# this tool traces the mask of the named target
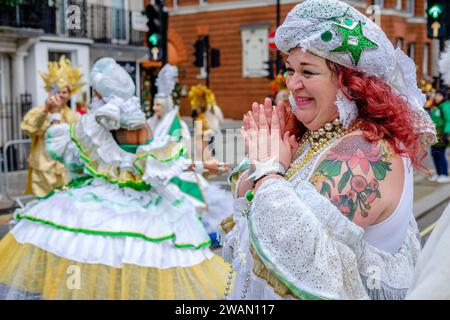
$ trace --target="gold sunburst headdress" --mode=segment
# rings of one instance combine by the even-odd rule
[[[86,84],[82,82],[82,74],[80,71],[78,66],[73,68],[71,65],[71,61],[64,56],[61,56],[59,62],[48,62],[48,73],[39,72],[45,84],[44,87],[48,93],[52,87],[56,86],[60,89],[66,86],[68,86],[71,92],[71,94],[75,94]]]
[[[190,90],[188,94],[189,99],[191,106],[193,110],[198,108],[200,104],[201,99],[202,100],[206,101],[206,105],[217,105],[216,100],[213,92],[205,86],[200,84],[198,85],[194,85]]]
[[[278,74],[270,83],[270,88],[272,92],[273,95],[276,95],[280,90],[287,89],[286,83],[286,79],[284,75],[282,74]]]

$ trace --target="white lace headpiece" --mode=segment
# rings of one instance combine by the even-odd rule
[[[178,77],[178,68],[175,66],[169,64],[165,64],[163,68],[162,67],[155,82],[157,88],[158,94],[164,94],[167,96],[171,96],[176,84]]]
[[[335,0],[308,0],[295,6],[288,14],[284,22],[277,30],[275,40],[278,49],[287,53],[293,48],[299,47],[312,53],[343,66],[358,70],[382,79],[407,98],[409,107],[415,112],[417,133],[422,135],[422,142],[426,145],[433,144],[436,140],[435,126],[430,117],[423,108],[426,98],[417,86],[416,77],[416,68],[414,62],[399,49],[395,49],[380,27],[356,9],[341,1]],[[353,106],[347,105],[346,110],[355,110]],[[352,115],[343,115],[344,118],[356,117]],[[337,104],[339,108],[340,102],[338,98]]]
[[[174,107],[173,101],[172,94],[175,88],[176,83],[178,79],[178,69],[177,67],[167,63],[161,69],[158,74],[158,76],[155,82],[156,87],[158,92],[154,97],[157,98],[164,99],[164,113],[171,111]]]
[[[92,69],[91,73],[92,87],[102,96],[102,100],[99,104],[97,101],[94,113],[97,121],[109,130],[116,130],[120,128],[125,128],[131,130],[142,128],[145,124],[146,119],[141,107],[139,99],[135,95],[135,85],[132,79],[126,70],[116,63],[114,59],[107,57],[97,60]]]
[[[442,75],[442,78],[444,82],[447,86],[450,86],[450,43],[448,43],[446,49],[441,55],[439,63],[439,68]]]

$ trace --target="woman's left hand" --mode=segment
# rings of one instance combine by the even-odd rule
[[[293,151],[298,146],[294,135],[291,136],[288,132],[281,133],[280,126],[280,122],[277,111],[274,107],[270,112],[258,112],[257,114],[258,120],[251,116],[248,117],[249,125],[248,129],[243,129],[244,138],[249,148],[249,158],[251,164],[255,164],[255,161],[262,162],[266,162],[273,158],[275,162],[280,162],[285,168],[287,170],[291,162],[293,155]]]

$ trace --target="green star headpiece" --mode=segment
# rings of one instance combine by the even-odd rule
[[[424,144],[429,145],[435,140],[435,131],[433,123],[428,115],[423,109],[425,97],[417,85],[416,78],[416,67],[414,61],[404,54],[399,48],[395,49],[386,35],[378,25],[356,9],[341,1],[335,0],[307,0],[295,6],[288,14],[284,22],[277,30],[275,37],[275,42],[279,50],[288,53],[292,49],[298,47],[343,66],[364,72],[382,79],[403,96],[407,98],[410,108],[417,114],[419,119],[418,129],[419,133],[424,133]]]
[[[371,20],[354,8],[343,2],[335,0],[309,0],[298,5],[290,11],[284,23],[278,28],[275,39],[277,47],[282,51],[286,52],[295,47],[301,47],[315,54],[344,66],[366,72],[387,79],[395,67],[395,50],[383,31]]]

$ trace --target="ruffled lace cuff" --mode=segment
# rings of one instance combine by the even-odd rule
[[[46,132],[45,141],[47,150],[52,157],[56,160],[62,162],[67,169],[75,173],[82,173],[84,167],[83,163],[80,159],[80,153],[76,146],[71,142],[70,131],[70,126],[67,124],[58,124],[50,127]]]

